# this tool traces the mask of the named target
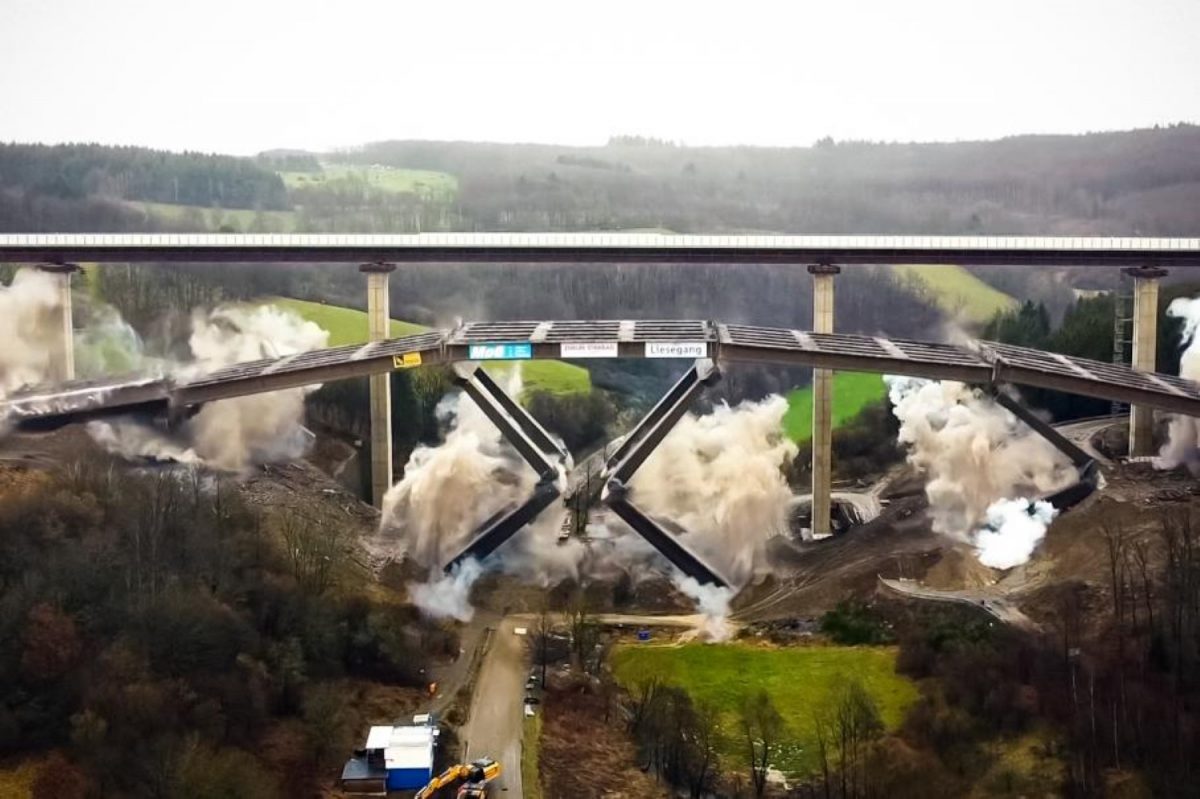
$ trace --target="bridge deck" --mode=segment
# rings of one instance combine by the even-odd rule
[[[646,262],[896,264],[1146,266],[1200,266],[1200,238],[911,236],[680,235],[609,233],[290,234],[82,234],[0,234],[0,261],[25,262],[454,262]]]
[[[979,385],[1006,383],[1035,386],[1200,416],[1200,385],[1174,376],[1137,372],[1128,367],[991,342],[979,342],[970,347],[936,343],[709,322],[702,320],[557,321],[471,322],[449,331],[437,330],[376,343],[319,350],[297,355],[238,364],[193,379],[137,378],[72,383],[55,388],[35,388],[13,395],[0,404],[0,415],[16,420],[69,419],[134,410],[156,410],[385,372],[398,368],[464,361],[506,344],[517,359],[569,359],[589,350],[593,357],[709,359],[722,361],[770,363],[956,380]]]

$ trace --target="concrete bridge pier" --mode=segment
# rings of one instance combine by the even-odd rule
[[[391,415],[390,371],[369,376],[371,451],[371,472],[372,502],[377,509],[382,507],[384,496],[393,484],[393,463]],[[389,275],[397,268],[392,263],[367,263],[360,265],[360,272],[367,275],[368,314],[369,340],[375,342],[387,339],[390,333]]]
[[[811,527],[814,537],[831,534],[832,433],[833,373],[830,369],[813,369],[812,483],[812,502]],[[812,328],[815,333],[834,333],[834,277],[841,272],[840,267],[830,264],[812,264],[807,267],[813,281],[813,321]]]
[[[1134,302],[1133,333],[1131,365],[1137,371],[1154,372],[1156,368],[1159,279],[1167,275],[1167,270],[1156,267],[1124,268],[1124,273],[1132,277],[1134,282]],[[1142,405],[1132,405],[1130,411],[1129,456],[1148,456],[1154,454],[1153,436],[1154,420],[1154,408]]]
[[[80,270],[76,264],[57,263],[55,264],[41,264],[37,267],[42,271],[52,275],[56,282],[59,294],[59,309],[60,319],[54,330],[54,347],[49,378],[58,383],[75,379],[75,363],[73,333],[73,306],[71,286],[72,275]]]

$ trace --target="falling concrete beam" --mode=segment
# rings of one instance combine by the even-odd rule
[[[719,380],[720,372],[712,361],[698,360],[634,429],[608,463],[607,482],[603,490],[602,501],[683,573],[703,584],[726,586],[727,581],[706,564],[677,538],[666,531],[630,501],[628,484],[631,478],[682,417],[696,397],[703,389]]]
[[[462,389],[495,425],[503,436],[540,477],[532,495],[512,511],[487,520],[479,527],[469,543],[444,566],[447,573],[467,559],[482,560],[533,520],[561,495],[559,466],[567,457],[539,423],[485,374],[481,366],[464,371],[455,370],[455,379]]]
[[[684,574],[702,584],[726,587],[728,582],[681,542],[679,538],[668,533],[628,499],[628,489],[617,480],[611,480],[606,488],[606,505]]]
[[[696,397],[703,389],[716,383],[720,378],[720,371],[711,360],[698,360],[634,429],[618,451],[608,462],[612,464],[608,475],[626,485],[634,474],[684,415]]]
[[[1045,439],[1066,456],[1077,468],[1082,469],[1093,463],[1094,458],[1048,423],[1039,418],[1007,393],[1002,386],[994,386],[991,393],[996,402],[1006,409]]]
[[[448,573],[468,559],[483,560],[551,505],[560,494],[554,477],[547,475],[536,486],[533,494],[519,506],[510,512],[488,520],[479,528],[468,545],[461,550],[455,557],[445,564],[444,571]]]

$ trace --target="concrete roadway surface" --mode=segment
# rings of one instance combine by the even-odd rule
[[[1035,632],[1040,630],[1039,625],[1027,616],[1009,600],[993,591],[986,590],[960,590],[954,591],[930,589],[915,581],[890,579],[879,577],[879,582],[889,590],[908,597],[970,606],[984,611],[1005,624]]]
[[[525,686],[529,665],[525,636],[517,636],[514,629],[525,624],[514,617],[506,617],[500,622],[490,640],[475,687],[468,719],[462,734],[465,763],[481,757],[491,757],[501,764],[502,774],[489,787],[489,796],[522,797],[521,763]]]
[[[534,613],[506,616],[499,622],[487,645],[472,699],[470,711],[462,736],[465,763],[484,756],[493,758],[501,764],[503,774],[489,786],[489,796],[523,797],[521,767],[525,687],[531,663],[528,647],[529,637],[514,634],[518,627],[532,629],[538,619]],[[649,626],[700,629],[706,618],[702,614],[670,615],[597,614],[595,618],[600,625],[638,627]],[[540,704],[535,711],[542,712]],[[737,626],[729,622],[731,629]]]

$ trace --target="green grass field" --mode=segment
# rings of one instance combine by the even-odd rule
[[[856,647],[822,646],[769,649],[743,644],[689,644],[681,646],[622,645],[613,652],[613,666],[618,679],[625,687],[656,674],[668,683],[686,689],[694,701],[710,703],[720,711],[722,719],[721,754],[733,768],[744,768],[744,747],[737,732],[737,711],[744,697],[762,687],[769,693],[788,727],[789,739],[776,766],[789,775],[811,774],[819,765],[814,743],[813,711],[822,708],[843,681],[856,678],[874,698],[887,729],[898,727],[907,708],[917,699],[918,691],[914,683],[895,673],[895,647]]]
[[[452,199],[458,191],[457,178],[447,173],[428,170],[405,169],[376,165],[360,165],[324,163],[321,172],[278,172],[288,188],[298,188],[310,186],[333,185],[340,183],[364,182],[374,188],[393,193],[417,194],[427,198]]]
[[[288,298],[273,298],[274,304],[294,311],[306,320],[314,322],[330,333],[329,346],[341,346],[366,342],[368,336],[366,313],[360,310]],[[552,360],[536,360],[522,363],[522,378],[525,392],[544,391],[557,394],[587,393],[591,391],[590,373],[584,368]],[[423,326],[392,319],[391,332],[393,336],[411,335],[426,330]],[[498,376],[506,375],[514,362],[490,362],[487,369]]]
[[[990,286],[961,266],[922,265],[902,265],[893,267],[901,277],[915,281],[930,291],[941,309],[952,317],[973,325],[982,325],[989,321],[997,312],[1007,310],[1015,306],[1017,302],[1013,297]]]
[[[211,231],[217,231],[223,228],[237,232],[291,233],[297,231],[298,221],[296,213],[292,211],[258,211],[247,209],[229,209],[151,202],[133,202],[129,204],[144,211],[147,215],[169,222],[179,222],[188,221],[196,223]]]
[[[864,407],[885,397],[886,387],[880,374],[848,372],[838,372],[834,374],[833,403],[833,423],[835,428],[856,416]],[[796,442],[806,441],[811,437],[812,423],[812,386],[792,390],[787,396],[789,407],[783,419],[785,433]]]
[[[315,323],[330,333],[329,346],[334,347],[366,342],[368,337],[367,320],[365,312],[354,309],[289,298],[274,298],[270,301],[277,306],[292,310],[305,319]],[[396,337],[423,332],[426,328],[416,324],[392,319],[391,324],[391,336]]]

